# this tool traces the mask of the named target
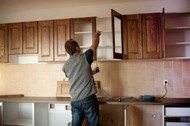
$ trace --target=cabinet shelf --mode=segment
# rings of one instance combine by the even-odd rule
[[[12,126],[10,125],[15,126],[33,126],[32,123],[32,119],[30,118],[21,118],[14,120],[3,124],[6,126],[7,125],[8,126]]]
[[[88,34],[92,34],[92,31],[85,31],[83,32],[76,32],[73,34],[77,35]]]
[[[73,34],[77,35],[88,34],[92,34],[92,32],[90,31],[86,31],[82,32],[76,32]],[[112,33],[112,31],[110,30],[104,30],[106,31],[101,31],[101,33]],[[120,31],[114,31],[117,33],[122,32]]]
[[[166,118],[190,118],[190,116],[163,116]]]
[[[112,46],[98,46],[98,48],[112,48]],[[80,46],[81,49],[85,49],[90,48],[90,46]]]
[[[173,43],[167,43],[166,46],[172,46],[185,45],[190,45],[190,42],[175,42]]]
[[[185,26],[183,27],[169,27],[167,28],[166,26],[166,31],[175,30],[183,30],[190,29],[190,26]]]
[[[165,57],[167,58],[162,58],[165,59],[190,59],[190,57]]]

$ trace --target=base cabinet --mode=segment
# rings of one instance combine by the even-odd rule
[[[71,122],[72,118],[71,113],[71,109],[70,104],[54,104],[40,103],[36,103],[35,106],[35,126],[71,126]]]
[[[2,126],[2,114],[3,116],[2,111],[2,102],[0,102],[0,126]]]
[[[190,106],[163,106],[163,118],[164,116],[163,122],[163,126],[190,126]]]
[[[162,126],[162,106],[160,105],[129,105],[127,109],[127,126]]]
[[[34,103],[19,103],[13,102],[15,103],[9,102],[5,103],[3,103],[3,126],[34,126]]]
[[[5,102],[7,103],[0,104],[0,126],[71,126],[71,121],[72,117],[71,114],[71,109],[70,104],[58,104],[38,103],[29,103],[9,102]]]
[[[99,108],[100,109],[99,114],[99,125],[102,126],[124,126],[124,106],[122,105],[100,105]]]

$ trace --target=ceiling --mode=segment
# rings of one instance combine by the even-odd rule
[[[22,11],[40,9],[45,9],[62,8],[67,8],[79,6],[86,6],[102,4],[106,4],[123,3],[127,2],[144,1],[152,1],[150,0],[0,0],[0,10],[1,12],[18,11]],[[160,0],[157,0],[158,1]]]

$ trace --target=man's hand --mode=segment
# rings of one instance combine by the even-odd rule
[[[102,33],[98,30],[96,33],[96,35],[100,36],[101,34]]]
[[[93,75],[99,72],[100,72],[99,69],[99,67],[95,67],[92,71]]]

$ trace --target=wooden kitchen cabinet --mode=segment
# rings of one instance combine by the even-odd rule
[[[38,53],[39,59],[38,57],[39,61],[53,61],[53,20],[50,21],[39,21],[38,24],[38,34],[39,50],[39,55]]]
[[[164,55],[165,57],[163,58],[168,58],[181,59],[190,58],[190,14],[189,12],[187,13],[166,13],[165,16],[165,38],[164,49],[165,47]]]
[[[160,105],[129,105],[127,109],[127,126],[162,126],[162,106]]]
[[[38,22],[38,33],[39,51],[39,60],[40,62],[47,61],[64,61],[68,59],[69,57],[70,56],[66,53],[65,46],[65,42],[70,39],[70,20],[68,19],[63,19],[65,20],[60,20],[42,21]]]
[[[14,24],[9,24],[9,54],[22,54],[22,23],[12,23]]]
[[[8,25],[6,24],[0,24],[0,63],[4,63],[8,62]]]
[[[36,54],[38,53],[38,49],[37,34],[37,22],[24,22],[23,25],[23,54]]]
[[[124,118],[124,105],[105,105],[101,104],[103,105],[99,105],[99,125],[102,126],[124,126],[125,119]]]
[[[65,19],[63,20],[54,20],[54,61],[63,61],[68,59],[69,58],[69,54],[66,52],[65,47],[65,42],[70,39],[70,21],[69,19]]]
[[[19,23],[9,24],[9,54],[37,54],[38,50],[37,37],[37,22],[26,22],[22,23]]]
[[[89,49],[92,44],[94,38],[96,33],[96,18],[94,17],[88,17],[86,18],[77,18],[71,19],[71,38],[77,41],[79,44],[82,52],[84,52],[88,49]],[[94,59],[96,59],[96,54],[94,54]]]
[[[157,14],[146,14],[128,15],[124,15],[124,19],[123,17],[124,23],[124,28],[123,32],[124,36],[124,58],[127,59],[153,59],[162,58],[162,50],[161,45],[162,45],[161,20],[161,14],[159,13],[155,13]]]

